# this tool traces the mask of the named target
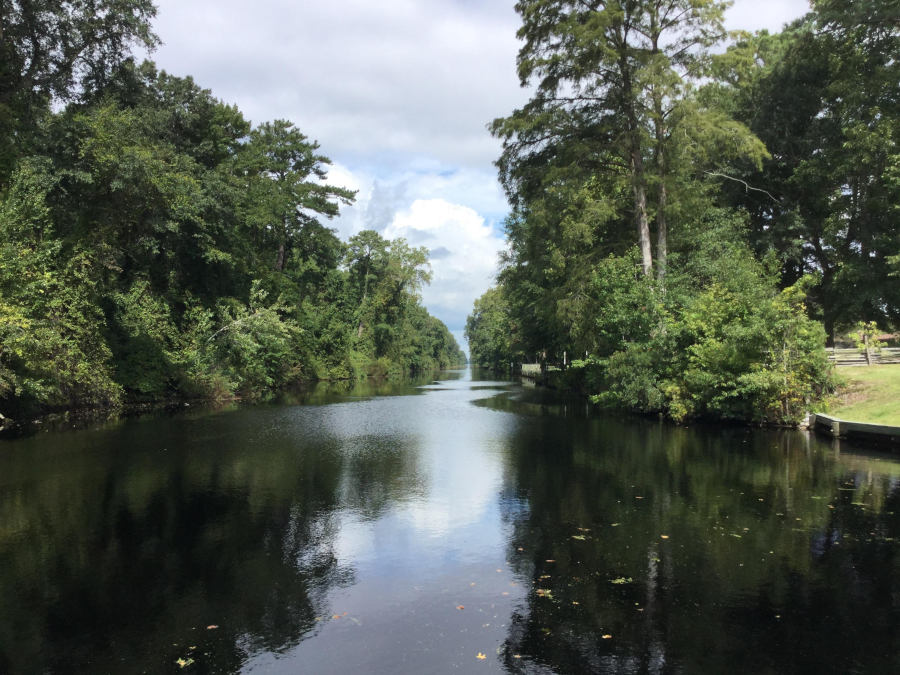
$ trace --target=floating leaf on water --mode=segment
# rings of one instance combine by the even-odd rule
[[[661,538],[664,539],[669,539],[669,536],[667,535],[661,535]]]
[[[189,658],[185,660],[180,658],[175,663],[181,668],[183,668],[194,663],[193,659]]]
[[[211,625],[207,627],[207,630],[211,630],[216,629],[219,627],[216,625]]]
[[[603,635],[602,638],[605,639],[610,639],[613,637],[610,635]]]
[[[465,608],[464,606],[460,605],[458,605],[457,608],[459,610],[464,610]]]
[[[611,527],[617,527],[621,525],[621,523],[615,523],[611,524]]]
[[[630,578],[621,577],[611,581],[611,583],[619,585],[623,584],[630,583],[634,580]]]
[[[486,659],[486,655],[479,652],[477,656],[475,657],[477,658],[481,660],[482,660]]]
[[[583,541],[585,540],[585,536],[581,535],[576,535],[572,537],[574,539]]]
[[[548,563],[555,563],[556,561],[552,559],[549,559],[545,561]]]

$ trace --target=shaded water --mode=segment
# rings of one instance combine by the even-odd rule
[[[303,398],[276,405],[146,416],[0,442],[0,673],[335,673],[420,675],[430,673],[900,673],[900,465],[891,456],[851,452],[798,432],[669,427],[654,421],[592,415],[581,401],[507,382],[479,381],[457,372],[439,383],[321,388]]]

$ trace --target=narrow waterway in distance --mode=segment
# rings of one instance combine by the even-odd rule
[[[0,674],[233,673],[395,675],[518,673],[582,675],[595,673],[748,674],[900,673],[900,466],[893,456],[836,445],[803,432],[693,426],[680,428],[649,419],[605,415],[589,409],[584,400],[461,370],[402,384],[322,385],[293,400],[127,418],[0,441]]]

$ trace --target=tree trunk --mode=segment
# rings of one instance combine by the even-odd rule
[[[869,338],[868,334],[864,334],[863,337],[865,353],[866,362],[867,366],[871,366],[872,362],[871,353],[869,343]],[[862,330],[866,330],[865,328]]]
[[[667,223],[665,210],[667,205],[667,189],[664,180],[663,172],[661,171],[659,187],[658,188],[658,214],[657,218],[658,234],[658,249],[657,254],[658,276],[660,283],[664,282],[666,273],[667,257]]]
[[[285,258],[285,247],[283,243],[279,248],[276,260],[276,269],[278,272],[282,272],[284,268]]]
[[[658,99],[655,103],[657,109],[656,114],[661,118],[656,120],[657,151],[656,156],[658,183],[658,191],[657,228],[658,232],[657,253],[658,276],[661,286],[665,279],[667,260],[667,222],[666,213],[668,196],[666,183],[667,171],[665,149],[665,133],[662,120],[662,104]]]
[[[632,152],[632,166],[634,173],[635,222],[637,227],[642,260],[642,272],[648,277],[652,271],[652,258],[650,234],[647,213],[647,207],[646,186],[643,165],[643,158],[638,147]]]

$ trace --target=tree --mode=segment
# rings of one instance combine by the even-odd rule
[[[690,84],[707,74],[708,49],[726,36],[722,24],[726,3],[713,0],[643,0],[633,1],[521,0],[515,7],[524,20],[518,36],[526,42],[518,56],[519,77],[524,87],[536,79],[536,92],[528,104],[508,118],[495,120],[491,131],[504,140],[504,153],[498,164],[503,182],[514,205],[534,192],[528,185],[538,166],[560,168],[577,163],[582,170],[614,174],[632,190],[632,213],[637,230],[643,273],[649,276],[652,266],[648,186],[655,181],[657,189],[656,213],[660,275],[664,275],[668,244],[667,214],[670,164],[668,149],[679,126],[691,130],[728,121],[712,115],[702,123],[687,123],[703,111],[685,103]],[[744,129],[731,123],[728,132],[738,133],[753,146],[749,151],[758,155],[764,152]],[[653,181],[648,177],[646,162],[652,157],[657,175]]]
[[[128,58],[132,47],[139,46],[152,50],[159,42],[149,26],[157,12],[152,0],[0,0],[0,145],[0,185],[6,182],[13,165],[14,157],[25,149],[22,144],[27,141],[39,118],[43,117],[51,100],[69,100],[86,91],[95,91],[103,87],[121,63]]]
[[[514,358],[510,348],[511,331],[509,309],[503,296],[503,289],[495,286],[484,293],[475,303],[473,311],[466,320],[465,336],[469,343],[472,363],[480,367],[498,370],[506,370]]]
[[[356,192],[326,184],[328,159],[316,153],[320,145],[309,141],[291,122],[277,119],[274,123],[265,123],[252,131],[246,154],[246,171],[250,180],[252,200],[247,214],[256,230],[255,235],[262,249],[274,252],[274,268],[281,273],[292,250],[301,250],[322,233],[323,228],[316,216],[331,218],[339,214],[339,204],[352,204]]]
[[[823,321],[829,336],[860,321],[877,321],[890,326],[900,321],[900,290],[890,277],[890,260],[900,252],[895,226],[900,200],[900,107],[896,95],[896,83],[900,78],[900,27],[896,22],[896,3],[880,1],[860,3],[831,0],[813,4],[816,11],[780,36],[758,35],[739,43],[731,51],[735,66],[727,77],[737,113],[763,140],[773,156],[761,169],[746,167],[740,175],[745,185],[722,186],[732,194],[732,203],[746,209],[752,217],[754,243],[758,251],[776,249],[782,261],[782,284],[789,285],[808,273],[820,276],[820,284],[810,292],[810,310]]]

